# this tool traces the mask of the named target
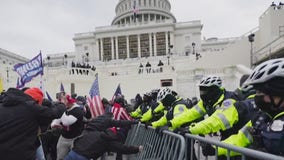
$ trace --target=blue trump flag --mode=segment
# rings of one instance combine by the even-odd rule
[[[64,85],[63,87],[62,81],[60,87],[60,92],[65,92]]]
[[[41,74],[42,76],[43,74],[43,70],[42,55],[40,52],[38,55],[28,62],[24,64],[19,63],[14,66],[14,71],[16,71],[18,73],[20,77],[19,84],[21,84],[21,85],[17,87],[23,87],[26,83],[30,82],[33,78]]]

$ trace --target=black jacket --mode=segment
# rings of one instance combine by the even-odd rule
[[[14,88],[10,88],[5,94],[3,98],[3,103],[0,104],[0,155],[1,159],[10,160],[14,160],[18,159],[25,160],[30,160],[35,159],[36,150],[38,146],[36,142],[38,138],[38,133],[40,125],[45,125],[51,122],[52,119],[59,118],[61,114],[49,108],[37,105],[31,97],[20,90]]]
[[[139,151],[138,147],[132,146],[127,146],[120,142],[115,140],[115,136],[112,140],[112,138],[105,138],[107,133],[105,132],[107,128],[114,127],[121,127],[128,126],[135,123],[136,122],[129,121],[125,121],[121,120],[121,121],[112,120],[110,115],[104,115],[98,117],[90,122],[89,123],[86,128],[83,132],[82,135],[75,139],[74,144],[73,150],[77,153],[88,158],[91,158],[96,159],[101,156],[106,152],[108,151],[115,152],[119,152],[125,154],[130,154],[139,152]]]

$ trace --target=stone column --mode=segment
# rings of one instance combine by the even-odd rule
[[[171,50],[171,51],[174,55],[175,52],[175,48],[174,50],[175,47],[174,42],[174,34],[171,30],[170,35],[170,45],[174,46],[173,47]]]
[[[103,52],[103,38],[100,38],[100,50],[101,48],[100,52],[101,56],[101,61],[104,61]]]
[[[168,32],[165,32],[165,36],[166,40],[165,39],[166,47],[166,54],[169,54],[169,47],[168,43],[169,45],[168,40]]]
[[[118,37],[115,37],[115,41],[116,45],[115,47],[116,51],[116,59],[119,59],[118,54]]]
[[[157,56],[157,46],[156,33],[154,33],[154,56]]]
[[[112,60],[114,60],[114,37],[111,37],[111,44],[112,56]]]

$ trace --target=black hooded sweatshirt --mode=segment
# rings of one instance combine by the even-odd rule
[[[52,119],[59,118],[61,114],[47,107],[39,106],[30,96],[26,94],[22,91],[15,88],[10,88],[4,94],[2,103],[0,103],[0,159],[11,160],[15,160],[19,159],[24,160],[35,160],[36,150],[38,146],[36,143],[38,138],[38,133],[40,125],[45,125],[51,122]]]
[[[136,146],[128,146],[116,140],[116,138],[114,135],[110,135],[106,132],[107,128],[114,127],[124,127],[129,126],[132,124],[137,124],[137,122],[122,120],[118,121],[111,119],[112,117],[112,113],[108,113],[106,114],[98,117],[89,122],[86,128],[83,132],[81,136],[74,140],[74,144],[73,151],[85,157],[90,159],[91,158],[96,159],[103,155],[104,153],[109,151],[112,152],[119,152],[125,154],[131,154],[139,152],[139,148]]]

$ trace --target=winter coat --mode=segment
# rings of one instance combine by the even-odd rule
[[[38,133],[40,125],[46,125],[50,123],[52,119],[59,117],[61,113],[56,112],[56,111],[44,106],[39,106],[30,96],[26,94],[23,91],[13,88],[8,89],[3,98],[3,103],[0,103],[0,155],[1,159],[10,160],[14,160],[18,159],[25,160],[30,160],[35,159],[36,151],[38,146],[36,143],[38,139]]]
[[[129,121],[125,121],[121,120],[121,121],[112,120],[111,118],[112,118],[111,114],[105,114],[107,115],[100,116],[94,119],[90,122],[89,123],[86,128],[83,132],[82,135],[77,138],[74,142],[74,146],[73,150],[77,153],[88,158],[92,158],[95,159],[101,156],[106,152],[108,151],[115,152],[120,152],[124,154],[129,154],[136,153],[139,151],[138,147],[130,146],[123,145],[122,143],[115,140],[116,139],[115,137],[111,138],[105,138],[111,136],[106,136],[106,132],[107,128],[114,127],[118,127],[129,126],[129,125],[137,123],[138,122]]]

